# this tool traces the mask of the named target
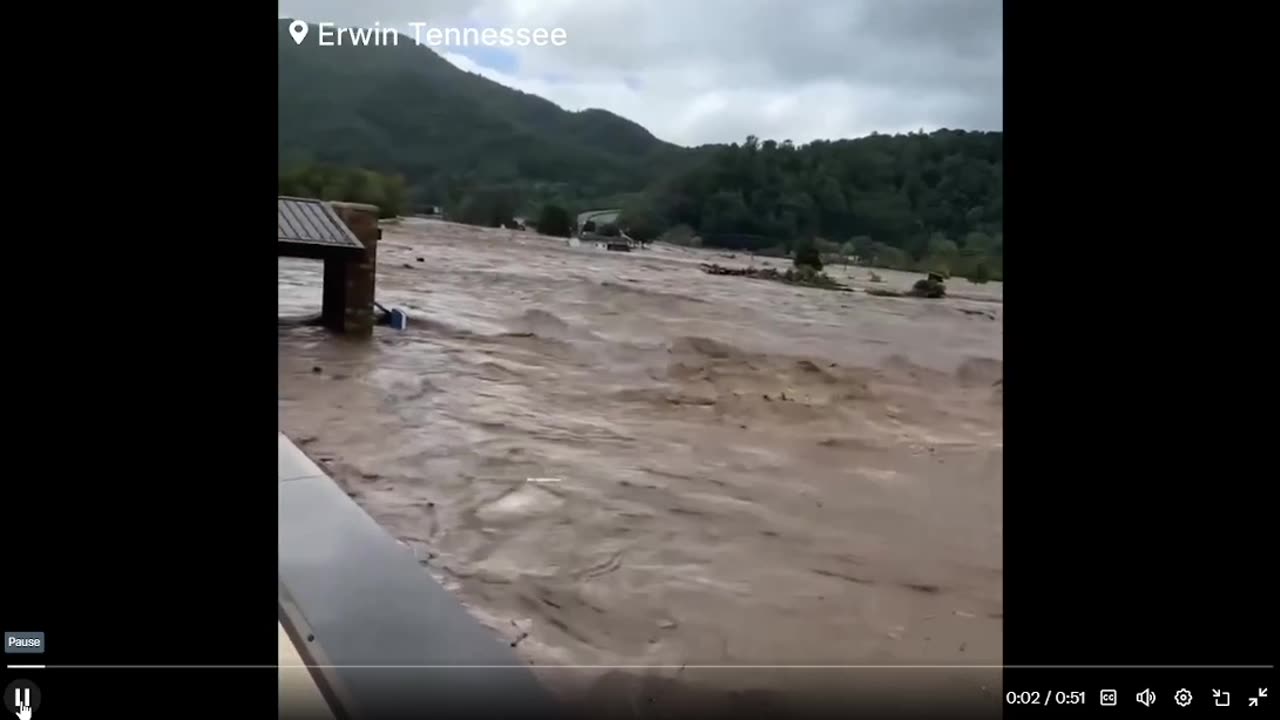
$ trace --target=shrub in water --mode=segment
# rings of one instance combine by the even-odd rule
[[[571,235],[572,220],[568,211],[564,208],[556,205],[549,204],[543,207],[536,225],[539,234],[561,237],[567,237]]]
[[[817,246],[811,242],[803,242],[796,247],[793,264],[797,267],[809,267],[817,271],[821,270],[823,267],[821,256]]]

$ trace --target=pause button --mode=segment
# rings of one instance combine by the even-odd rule
[[[4,702],[7,709],[22,720],[31,720],[35,712],[39,708],[41,697],[39,689],[33,682],[23,679],[12,681],[4,692]]]

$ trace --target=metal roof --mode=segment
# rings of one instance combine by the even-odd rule
[[[326,247],[364,249],[363,245],[341,219],[329,204],[321,200],[289,197],[278,197],[278,242],[299,243]]]
[[[618,209],[599,209],[582,212],[577,215],[577,225],[580,227],[588,221],[593,221],[598,225],[617,222],[616,221],[621,211]]]

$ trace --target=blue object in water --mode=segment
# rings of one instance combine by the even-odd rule
[[[401,309],[395,308],[390,311],[390,323],[393,328],[397,330],[404,330],[407,328],[408,318],[407,314]]]

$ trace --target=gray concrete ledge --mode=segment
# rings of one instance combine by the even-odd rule
[[[332,683],[338,686],[333,694],[352,707],[335,709],[336,714],[356,720],[452,714],[480,717],[560,717],[550,695],[505,642],[474,619],[452,594],[433,580],[407,549],[403,548],[282,434],[279,445],[278,561],[282,592],[306,629],[299,641],[316,644],[315,652],[300,648],[303,653],[325,658],[334,668]]]
[[[323,470],[313,462],[283,434],[278,434],[278,478],[281,483],[292,480],[309,477],[327,477]]]

